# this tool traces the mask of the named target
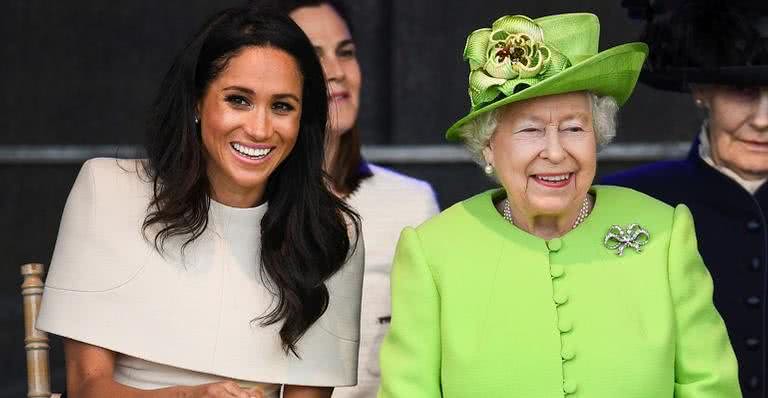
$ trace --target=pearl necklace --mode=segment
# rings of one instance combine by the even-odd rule
[[[577,217],[572,227],[573,230],[584,221],[590,212],[590,195],[587,193],[580,209]],[[503,217],[510,223],[514,225],[514,222],[512,218],[512,214],[510,205],[509,201],[506,197],[503,202],[502,211],[503,209]]]

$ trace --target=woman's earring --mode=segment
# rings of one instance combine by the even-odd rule
[[[195,124],[199,124],[200,120],[198,115],[197,114],[194,116],[194,120]]]
[[[700,108],[704,108],[704,104],[703,100],[697,98],[695,101],[696,106]]]
[[[489,163],[484,167],[484,171],[486,175],[492,175],[494,171],[494,167]]]

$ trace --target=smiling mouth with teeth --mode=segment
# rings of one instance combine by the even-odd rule
[[[238,153],[248,158],[253,159],[261,159],[267,156],[274,148],[252,148],[236,143],[230,143],[231,147]]]
[[[536,178],[543,181],[552,182],[560,182],[569,179],[571,175],[571,173],[567,173],[569,174],[544,176],[537,175]]]

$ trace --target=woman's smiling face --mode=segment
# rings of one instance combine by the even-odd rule
[[[299,131],[302,107],[302,96],[303,80],[297,63],[293,57],[284,51],[270,47],[246,47],[230,59],[227,65],[210,85],[199,103],[200,127],[207,163],[207,171],[213,199],[234,207],[250,207],[260,203],[269,177],[289,155],[296,142]]]
[[[506,190],[511,206],[521,218],[531,219],[540,216],[567,216],[577,213],[594,179],[596,168],[596,138],[593,125],[590,99],[585,92],[574,92],[531,99],[512,103],[501,108],[497,127],[483,153],[487,162],[494,166],[497,177]]]

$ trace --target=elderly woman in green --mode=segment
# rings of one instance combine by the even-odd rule
[[[457,204],[417,228],[402,231],[392,274],[392,324],[381,350],[382,383],[379,398],[496,397],[549,398],[561,397],[614,398],[740,398],[735,358],[723,323],[712,303],[712,282],[698,253],[691,214],[685,206],[672,207],[625,187],[593,186],[597,148],[614,137],[616,109],[631,95],[648,48],[642,43],[629,43],[598,53],[599,21],[591,14],[563,14],[531,20],[523,16],[503,16],[489,29],[479,29],[469,36],[464,54],[470,65],[471,113],[448,130],[448,140],[461,140],[504,188],[488,191]]]

